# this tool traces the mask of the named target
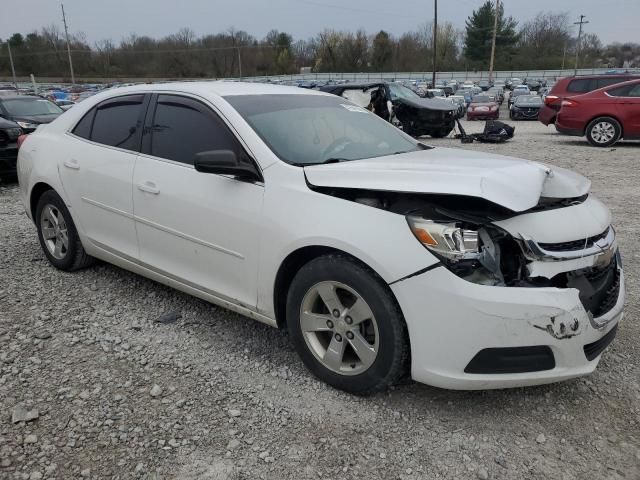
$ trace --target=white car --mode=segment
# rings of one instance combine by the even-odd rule
[[[378,391],[407,375],[420,382],[451,389],[486,389],[540,384],[590,374],[614,336],[623,311],[623,273],[609,210],[589,192],[590,181],[570,171],[523,160],[464,150],[428,147],[363,108],[334,95],[291,87],[229,82],[197,82],[135,86],[110,90],[87,99],[28,137],[19,151],[18,170],[21,196],[28,216],[34,221],[44,253],[55,267],[69,271],[90,265],[94,256],[275,327],[286,327],[302,360],[315,375],[336,387],[359,395]]]

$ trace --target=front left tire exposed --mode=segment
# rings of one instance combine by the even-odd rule
[[[404,375],[408,365],[409,353],[408,335],[401,311],[387,285],[368,268],[346,255],[332,254],[315,259],[303,266],[296,275],[289,290],[287,300],[287,324],[293,344],[302,360],[312,373],[322,380],[336,388],[358,395],[368,395],[385,389],[396,382]]]
[[[66,206],[60,196],[54,190],[47,190],[40,198],[37,204],[34,218],[37,228],[39,241],[43,251],[51,264],[60,270],[73,271],[90,266],[94,261],[93,257],[87,255],[82,245],[74,223]]]

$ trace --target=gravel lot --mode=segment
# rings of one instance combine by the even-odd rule
[[[357,398],[331,389],[309,375],[289,345],[287,335],[109,265],[104,264],[70,275],[49,266],[40,249],[33,225],[23,213],[16,185],[0,186],[0,324],[0,479],[87,478],[216,479],[489,479],[640,479],[640,351],[638,246],[640,191],[640,144],[622,143],[611,149],[590,148],[585,140],[562,137],[537,122],[511,122],[516,125],[516,138],[504,145],[464,145],[469,149],[517,156],[577,170],[593,180],[593,191],[612,208],[626,267],[628,303],[618,337],[591,377],[543,387],[483,392],[454,392],[410,383],[370,398]],[[179,312],[182,318],[162,323],[156,321],[166,312]],[[427,143],[460,148],[460,142],[450,138]],[[485,122],[468,124],[470,131],[480,131]]]

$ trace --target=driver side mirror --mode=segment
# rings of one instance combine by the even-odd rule
[[[261,181],[262,177],[252,163],[241,163],[235,153],[230,150],[213,150],[198,153],[195,155],[194,164],[195,170],[199,172],[226,175],[231,175],[241,180],[248,181]]]

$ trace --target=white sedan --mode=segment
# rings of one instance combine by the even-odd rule
[[[18,170],[21,194],[28,216],[34,221],[43,251],[53,266],[69,272],[87,266],[99,258],[275,327],[287,328],[301,359],[315,375],[336,387],[359,395],[379,391],[406,376],[431,385],[456,389],[485,389],[542,384],[592,373],[622,318],[624,287],[622,268],[609,210],[589,192],[590,181],[567,170],[498,155],[426,146],[368,111],[336,96],[299,88],[224,82],[136,85],[112,90],[90,97],[29,136],[19,151]]]

